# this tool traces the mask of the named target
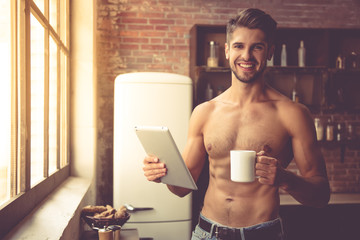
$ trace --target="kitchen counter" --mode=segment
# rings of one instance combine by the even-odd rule
[[[331,194],[329,203],[330,205],[335,204],[360,204],[360,194],[342,193],[335,193]],[[302,205],[297,201],[293,198],[293,197],[288,194],[280,194],[280,204],[285,206],[288,205]]]
[[[287,239],[296,240],[317,240],[321,239],[332,240],[344,239],[349,240],[360,240],[360,230],[359,226],[360,218],[360,194],[337,194],[331,194],[329,204],[326,206],[319,208],[302,205],[295,200],[288,194],[281,195],[281,204],[279,214],[281,216],[284,230],[287,235]]]
[[[122,229],[120,233],[120,240],[139,240],[138,230],[136,229]],[[98,233],[95,231],[85,231],[82,236],[81,240],[98,240]]]

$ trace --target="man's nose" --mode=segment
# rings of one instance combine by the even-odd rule
[[[251,49],[249,48],[245,48],[242,55],[244,56],[242,56],[245,61],[246,61],[250,60],[251,56]]]

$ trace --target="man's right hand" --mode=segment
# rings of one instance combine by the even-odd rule
[[[151,181],[159,183],[161,178],[162,177],[166,175],[167,170],[165,164],[166,163],[161,163],[157,157],[151,156],[146,156],[144,160],[144,166],[143,168],[144,174],[149,182],[150,181]]]

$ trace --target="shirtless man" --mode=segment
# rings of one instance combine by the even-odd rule
[[[232,85],[221,95],[196,107],[193,112],[190,120],[188,138],[182,157],[196,182],[202,170],[207,154],[209,161],[209,182],[200,216],[199,223],[193,233],[192,239],[246,239],[267,240],[284,239],[279,215],[279,188],[283,189],[301,203],[308,206],[321,207],[328,203],[330,193],[324,160],[317,145],[313,121],[305,106],[293,102],[273,89],[265,83],[263,75],[267,60],[271,58],[274,52],[274,35],[276,28],[276,23],[269,15],[258,9],[245,9],[236,18],[230,20],[227,27],[227,41],[225,45],[225,53],[230,65]],[[257,152],[256,174],[259,178],[250,184],[230,181],[230,151],[234,149],[253,150]],[[145,157],[144,162],[144,173],[148,180],[158,182],[160,178],[166,174],[166,166],[156,157]],[[168,186],[171,192],[179,196],[185,196],[191,190],[178,187]],[[293,158],[302,175],[297,175],[286,169]]]

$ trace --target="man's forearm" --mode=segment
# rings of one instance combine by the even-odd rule
[[[330,190],[329,186],[328,181],[325,176],[315,176],[306,178],[306,177],[299,176],[289,171],[286,171],[284,182],[280,187],[290,194],[293,197],[302,204],[307,206],[318,207],[323,207],[327,205],[330,197]]]

